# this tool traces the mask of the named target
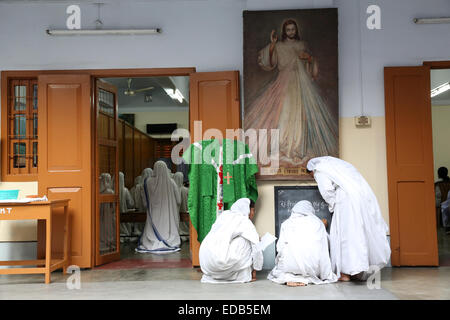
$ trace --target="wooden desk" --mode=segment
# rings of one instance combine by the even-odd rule
[[[45,283],[48,284],[51,282],[51,272],[58,269],[63,268],[63,273],[65,273],[69,264],[69,232],[68,199],[63,200],[41,201],[26,203],[9,202],[11,203],[0,203],[0,220],[44,220],[46,223],[46,254],[45,259],[38,260],[4,261],[0,261],[0,266],[37,266],[33,268],[18,268],[0,269],[0,274],[45,274]],[[52,221],[53,209],[64,207],[63,213],[65,218],[64,237],[64,244],[63,259],[51,259],[52,227]]]

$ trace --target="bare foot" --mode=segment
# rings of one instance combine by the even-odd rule
[[[347,274],[341,273],[341,277],[337,280],[344,282],[347,282],[351,280],[350,276]]]
[[[286,285],[290,287],[306,286],[306,284],[301,282],[287,282]]]
[[[256,270],[253,270],[252,273],[252,278],[250,282],[252,282],[256,281]]]

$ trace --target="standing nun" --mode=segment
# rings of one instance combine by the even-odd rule
[[[140,252],[159,253],[166,253],[175,252],[180,250],[179,224],[179,215],[178,208],[181,201],[179,192],[176,183],[169,177],[166,164],[162,161],[157,161],[154,166],[153,176],[145,180],[144,185],[144,199],[146,203],[147,213],[147,220],[136,251]]]
[[[329,257],[328,240],[328,235],[325,228],[324,222],[319,219],[315,214],[314,208],[309,201],[304,200],[297,203],[292,209],[290,217],[281,224],[280,232],[280,236],[277,243],[277,256],[274,268],[268,276],[268,279],[279,284],[286,284],[289,286],[303,286],[310,283],[317,284],[322,284],[336,282],[338,277],[332,272],[331,262]]]
[[[318,185],[319,190],[324,200],[328,203],[330,212],[334,212],[330,230],[330,250],[332,266],[340,281],[349,281],[351,276],[361,279],[366,279],[370,267],[375,266],[382,268],[388,263],[391,251],[387,237],[388,228],[383,218],[376,198],[371,188],[359,172],[349,163],[337,158],[327,156],[310,159],[306,167],[312,174]]]
[[[246,198],[241,198],[234,203],[229,210],[222,212],[217,218],[210,231],[200,245],[199,256],[200,265],[203,275],[201,282],[210,283],[241,283],[253,281],[254,270],[261,270],[263,263],[263,256],[261,251],[257,247],[259,240],[259,236],[251,220],[255,212],[250,213],[250,199]]]

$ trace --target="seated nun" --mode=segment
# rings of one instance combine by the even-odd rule
[[[188,207],[187,203],[188,197],[188,189],[183,185],[184,177],[183,173],[181,172],[176,172],[174,175],[174,180],[177,185],[178,188],[180,193],[181,201],[179,209],[180,216],[181,218],[181,213],[187,213],[188,211]],[[180,232],[180,236],[183,241],[185,241],[189,239],[189,222],[180,220],[180,224],[179,228]]]
[[[146,179],[144,185],[144,199],[146,204],[147,214],[147,218],[143,232],[140,238],[136,251],[143,253],[156,253],[161,254],[175,252],[180,250],[179,224],[179,213],[178,209],[181,202],[180,194],[176,184],[169,176],[166,164],[162,161],[157,161],[154,166],[153,176]]]
[[[130,192],[125,186],[124,176],[123,172],[119,172],[119,195],[120,209],[120,213],[127,213],[129,210],[134,209],[134,200]],[[132,223],[120,223],[120,235],[123,236],[131,236],[132,230]]]
[[[322,221],[315,215],[315,211],[312,205],[309,201],[300,201],[294,206],[288,219],[282,223],[280,230],[280,235],[277,244],[277,255],[274,268],[268,276],[268,279],[279,284],[286,284],[289,286],[304,286],[308,284],[322,284],[336,282],[338,279],[332,270],[328,246],[328,235],[326,231],[325,224],[326,220]]]
[[[203,275],[201,282],[208,283],[243,283],[256,280],[256,270],[262,270],[263,258],[262,251],[255,246],[259,243],[259,236],[254,225],[251,221],[254,215],[254,203],[252,203],[252,209],[250,209],[250,199],[246,198],[241,198],[234,203],[229,210],[225,211],[218,216],[210,231],[200,245],[199,255],[200,265]]]

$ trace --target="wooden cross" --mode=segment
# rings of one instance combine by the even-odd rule
[[[229,172],[227,172],[227,176],[224,177],[224,179],[227,179],[227,183],[229,186],[230,182],[229,180],[233,177],[229,175]]]

